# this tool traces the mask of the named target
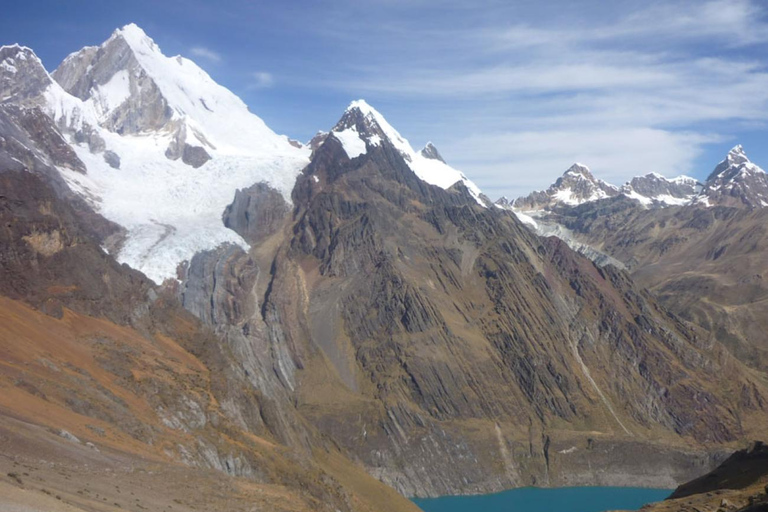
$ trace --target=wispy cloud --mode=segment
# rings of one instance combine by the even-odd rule
[[[261,71],[251,73],[251,82],[249,86],[252,89],[261,89],[268,88],[274,85],[274,78],[272,74],[268,72]]]
[[[513,16],[502,3],[487,6],[490,13],[479,22],[470,21],[447,28],[445,24],[393,24],[367,34],[365,47],[351,46],[349,61],[365,65],[350,68],[348,73],[327,78],[321,84],[356,95],[365,95],[428,108],[433,103],[459,111],[469,121],[453,125],[435,108],[432,123],[421,121],[414,131],[402,130],[412,138],[443,138],[443,153],[487,190],[500,190],[513,195],[544,187],[575,160],[585,161],[599,176],[619,183],[638,173],[654,171],[669,175],[688,172],[706,145],[721,140],[741,125],[768,120],[768,67],[763,56],[768,35],[764,6],[752,0],[711,0],[631,4],[603,13],[599,4],[584,10],[584,16],[570,11],[561,16]],[[343,38],[356,37],[370,26],[344,31]]]
[[[223,60],[220,54],[212,50],[202,46],[195,46],[190,49],[190,52],[193,56],[198,57],[217,63],[221,62]]]

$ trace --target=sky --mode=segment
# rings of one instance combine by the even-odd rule
[[[490,197],[515,197],[546,187],[576,161],[588,165],[597,177],[618,185],[637,175],[655,171],[669,177],[685,174],[704,179],[731,147],[740,143],[755,163],[768,166],[768,3],[757,0],[637,1],[388,0],[272,1],[133,0],[129,2],[106,0],[30,0],[4,4],[0,27],[0,44],[20,43],[32,47],[51,72],[68,53],[105,41],[114,29],[134,21],[169,55],[183,54],[203,67],[216,81],[235,92],[275,131],[303,141],[335,124],[350,101],[364,97],[417,148],[431,140],[451,165],[462,170]]]

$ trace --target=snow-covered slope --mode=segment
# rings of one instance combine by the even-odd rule
[[[519,211],[529,211],[550,210],[556,207],[574,207],[583,204],[622,195],[637,201],[647,207],[681,206],[689,203],[697,196],[703,185],[693,178],[682,176],[670,179],[656,173],[652,173],[634,178],[619,188],[594,177],[586,166],[577,163],[572,166],[552,185],[546,191],[536,191],[511,203],[504,197],[495,204],[502,207]]]
[[[309,149],[292,146],[286,137],[275,134],[234,94],[214,82],[201,68],[183,57],[166,57],[149,37],[134,24],[118,30],[100,47],[88,47],[68,57],[54,75],[68,90],[53,80],[32,100],[17,92],[16,97],[22,105],[37,104],[55,119],[88,169],[85,175],[63,168],[59,170],[73,189],[89,200],[98,212],[127,229],[127,236],[116,258],[141,271],[156,282],[175,277],[178,264],[191,258],[195,253],[228,242],[248,247],[242,238],[222,224],[223,209],[233,200],[235,191],[263,181],[279,191],[288,202],[298,172],[308,163]]]
[[[349,157],[353,158],[365,153],[366,142],[373,146],[380,144],[381,138],[385,137],[402,155],[410,167],[419,178],[428,183],[447,189],[459,182],[463,183],[478,203],[486,207],[479,188],[461,172],[451,167],[443,161],[436,149],[430,142],[424,150],[418,152],[414,151],[409,142],[394,129],[380,113],[363,100],[357,100],[350,104],[341,120],[331,132],[332,136],[341,142]],[[364,133],[358,130],[349,120],[357,113],[363,116],[368,126]],[[434,157],[435,153],[439,158]]]
[[[587,166],[575,163],[552,185],[547,190],[534,192],[525,197],[518,198],[514,203],[514,208],[518,210],[529,211],[547,209],[557,206],[576,206],[588,202],[615,196],[619,194],[618,188],[594,177]]]
[[[680,176],[670,179],[656,173],[650,173],[644,176],[635,177],[621,188],[621,192],[628,197],[637,201],[646,206],[681,206],[690,203],[703,187],[696,179],[686,176]]]

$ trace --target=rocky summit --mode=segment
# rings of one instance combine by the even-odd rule
[[[552,185],[545,191],[538,191],[514,201],[514,206],[521,210],[535,210],[548,209],[559,205],[574,206],[580,204],[618,195],[619,191],[616,187],[594,177],[587,166],[575,163]]]
[[[494,206],[471,179],[447,163],[432,143],[418,152],[371,104],[356,99],[306,146],[273,132],[234,95],[187,58],[166,56],[138,26],[128,24],[101,44],[72,53],[51,75],[28,47],[0,48],[0,275],[0,475],[0,494],[16,501],[34,498],[36,510],[55,510],[56,501],[78,510],[164,510],[417,511],[408,497],[492,492],[518,486],[631,485],[671,487],[707,472],[747,440],[768,435],[768,387],[762,367],[741,356],[740,349],[762,353],[747,320],[760,314],[762,226],[753,195],[736,206],[683,197],[712,197],[716,180],[739,183],[744,195],[763,174],[734,151],[702,187],[694,180],[644,176],[619,189],[595,178],[585,166],[575,164],[549,190]],[[546,237],[537,227],[555,225],[563,230]]]

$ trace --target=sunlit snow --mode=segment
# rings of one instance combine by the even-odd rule
[[[486,206],[481,197],[481,190],[461,172],[438,160],[427,158],[414,150],[406,139],[401,136],[386,120],[380,113],[363,100],[356,100],[349,105],[348,109],[358,108],[363,115],[372,117],[379,126],[384,134],[398,151],[402,154],[410,167],[419,178],[428,183],[446,189],[461,180],[475,199],[481,206]]]
[[[95,127],[106,144],[106,148],[120,156],[120,169],[114,169],[105,162],[102,153],[92,154],[85,144],[73,144],[75,151],[87,168],[86,176],[63,168],[62,174],[73,189],[90,201],[98,212],[127,229],[127,238],[116,259],[139,270],[156,282],[175,277],[178,264],[191,258],[197,252],[214,248],[226,241],[248,247],[240,236],[223,225],[222,214],[237,190],[263,181],[279,191],[288,202],[296,177],[308,162],[309,149],[291,146],[287,138],[274,133],[234,94],[217,84],[194,63],[181,57],[170,58],[163,56],[156,44],[133,24],[115,32],[112,37],[123,37],[133,50],[140,64],[155,82],[174,113],[173,117],[190,126],[189,140],[195,141],[197,131],[215,147],[205,147],[213,159],[196,169],[179,160],[173,161],[164,156],[173,135],[166,131],[122,136],[98,127],[98,121],[128,98],[127,77],[121,69],[104,85],[93,91],[93,98],[85,102],[68,94],[54,82],[45,93],[48,112],[56,119],[78,130],[85,123]]]

